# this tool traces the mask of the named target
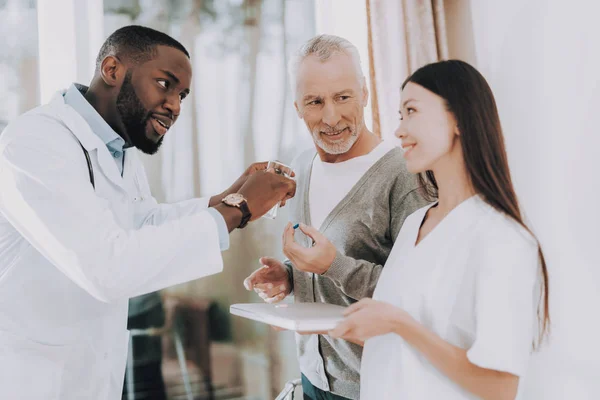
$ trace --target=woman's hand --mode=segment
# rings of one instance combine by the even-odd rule
[[[329,333],[330,336],[336,338],[342,338],[351,342],[359,343],[376,336],[384,335],[393,332],[397,333],[404,326],[415,323],[415,320],[405,311],[388,303],[377,301],[369,298],[365,298],[347,308],[343,314],[347,317],[336,328]]]

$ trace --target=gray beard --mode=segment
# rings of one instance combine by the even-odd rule
[[[328,154],[336,155],[343,154],[347,152],[351,149],[358,139],[358,135],[356,131],[353,131],[349,137],[344,140],[337,143],[329,143],[324,140],[319,132],[316,132],[312,134],[314,142],[318,145],[317,146]]]

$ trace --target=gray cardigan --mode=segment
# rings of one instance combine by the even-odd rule
[[[408,172],[400,149],[394,147],[372,166],[326,218],[319,230],[334,244],[338,251],[337,256],[327,272],[322,275],[302,272],[294,268],[288,259],[284,262],[293,278],[293,292],[296,302],[320,302],[347,306],[365,297],[371,297],[383,267],[406,217],[426,204],[418,192],[416,177]],[[300,367],[302,372],[315,386],[338,395],[352,399],[359,399],[360,363],[363,347],[324,335],[296,335]],[[295,160],[293,168],[297,175],[297,190],[295,198],[290,201],[290,218],[293,223],[300,222],[311,225],[309,205],[309,185],[315,151],[311,150],[304,153]],[[296,241],[306,247],[311,245],[308,238],[298,230],[295,234]]]

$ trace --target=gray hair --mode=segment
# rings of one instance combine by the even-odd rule
[[[336,53],[342,53],[348,55],[351,59],[355,67],[358,79],[364,82],[364,74],[361,67],[360,56],[357,48],[350,42],[344,38],[333,35],[322,34],[315,37],[306,42],[294,55],[289,62],[288,69],[293,96],[296,97],[297,85],[297,74],[299,67],[303,60],[314,54],[322,62],[327,61],[330,57]]]

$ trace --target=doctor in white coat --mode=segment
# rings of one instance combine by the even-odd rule
[[[126,328],[128,298],[222,271],[221,251],[229,247],[228,232],[264,215],[273,205],[294,196],[294,181],[264,171],[265,164],[254,164],[223,194],[207,199],[194,199],[174,204],[157,204],[150,192],[148,182],[135,148],[151,155],[157,151],[163,138],[180,113],[180,105],[189,91],[192,73],[189,55],[183,46],[165,34],[146,28],[133,26],[120,29],[108,38],[99,53],[96,73],[89,88],[77,85],[58,95],[48,104],[32,110],[11,123],[0,136],[0,399],[116,399],[121,397],[127,351],[128,335]]]

